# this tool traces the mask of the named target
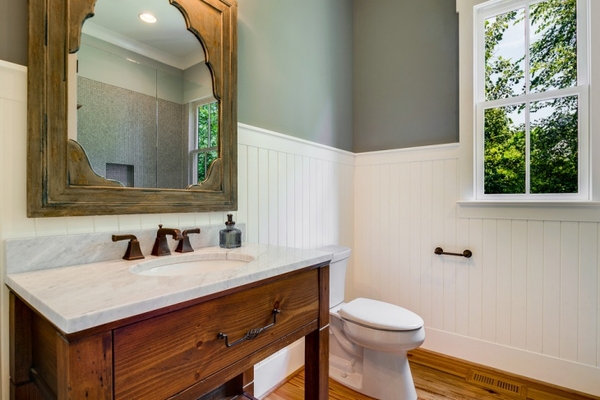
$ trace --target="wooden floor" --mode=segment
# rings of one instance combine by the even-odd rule
[[[462,378],[442,372],[417,364],[410,364],[419,400],[449,399],[464,400],[512,399],[516,397],[497,393],[469,384]],[[303,370],[263,400],[304,400],[304,375]],[[371,400],[373,399],[353,391],[330,379],[329,400]]]

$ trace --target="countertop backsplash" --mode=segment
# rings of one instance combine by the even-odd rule
[[[15,273],[100,262],[121,259],[125,253],[129,241],[125,240],[117,242],[112,241],[112,234],[134,234],[139,241],[142,252],[146,257],[150,255],[156,236],[157,228],[153,229],[134,230],[123,232],[106,232],[9,239],[5,239],[6,274]],[[224,228],[224,224],[214,225],[198,226],[202,233],[189,235],[191,245],[195,249],[219,245],[219,231]],[[172,252],[176,247],[178,242],[167,236]],[[235,224],[238,229],[242,230],[242,239],[245,239],[245,224]],[[182,230],[196,228],[196,226],[182,227],[168,227]]]

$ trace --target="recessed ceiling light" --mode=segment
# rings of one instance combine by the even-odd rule
[[[143,13],[139,15],[139,18],[143,21],[147,23],[155,23],[157,20],[155,16],[149,13]]]

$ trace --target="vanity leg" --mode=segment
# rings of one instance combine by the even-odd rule
[[[32,365],[32,314],[30,309],[18,298],[11,292],[9,296],[10,317],[9,318],[10,356],[10,398],[13,399],[44,399],[32,381],[30,373]]]
[[[329,397],[328,391],[329,391],[329,330],[329,265],[319,269],[319,328],[309,334],[305,338],[305,400],[327,400]]]
[[[112,333],[108,331],[71,342],[59,335],[56,336],[57,354],[57,371],[58,391],[57,396],[58,400],[83,399],[112,400],[112,362]]]
[[[305,339],[305,400],[326,400],[329,398],[328,393],[328,370],[329,336],[328,327],[311,332]]]
[[[254,367],[250,367],[252,368],[247,369],[243,374],[242,382],[243,388],[243,393],[246,395],[254,396]]]

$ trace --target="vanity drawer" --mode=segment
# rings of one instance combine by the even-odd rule
[[[193,306],[114,330],[114,383],[115,399],[165,399],[199,382],[238,360],[249,355],[318,318],[319,290],[317,270],[308,270],[268,284],[221,297]],[[276,323],[251,340],[245,340],[227,349],[224,339],[218,337],[218,333],[225,333],[228,337],[230,344],[241,338],[252,329],[264,327],[273,323],[273,309],[279,309],[280,313],[276,315]]]

